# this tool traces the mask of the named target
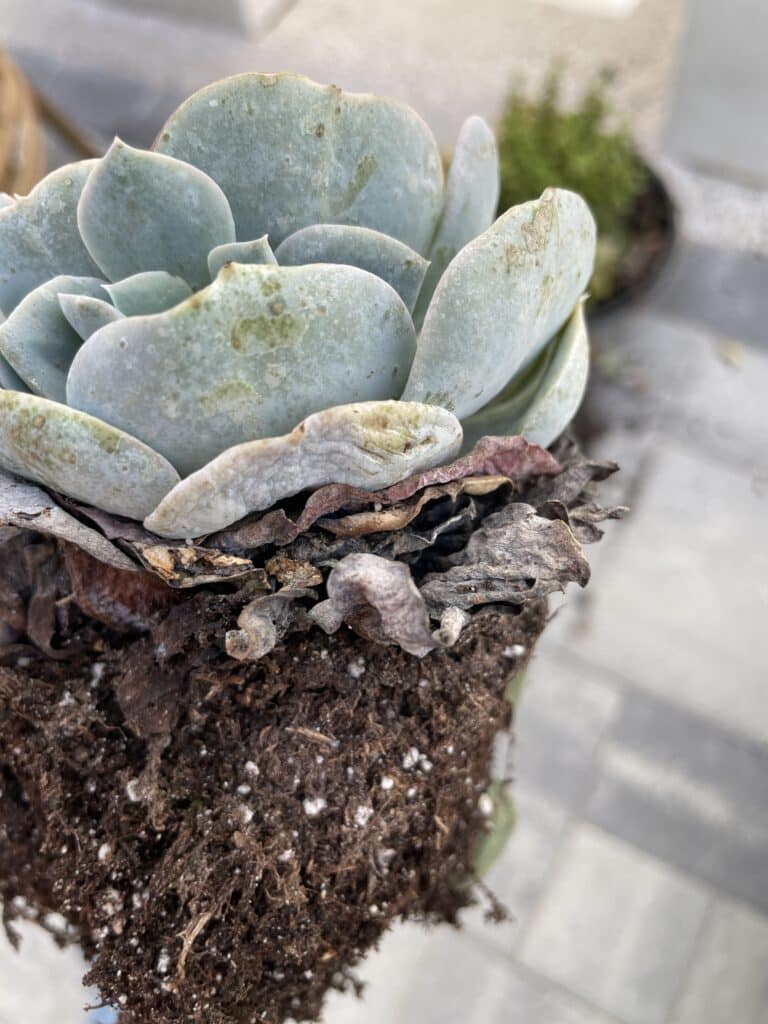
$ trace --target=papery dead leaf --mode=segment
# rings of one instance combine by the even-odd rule
[[[170,545],[137,543],[132,546],[144,565],[171,587],[182,589],[223,582],[247,576],[263,579],[264,589],[270,589],[264,569],[255,567],[251,560],[211,549],[189,545],[174,546]]]
[[[369,554],[352,554],[343,559],[330,573],[327,584],[328,598],[310,610],[309,617],[327,633],[335,633],[345,621],[362,635],[380,642],[392,642],[418,657],[423,657],[437,646],[429,627],[429,619],[424,602],[412,578],[407,565]]]

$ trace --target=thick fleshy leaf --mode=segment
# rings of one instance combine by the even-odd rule
[[[164,458],[136,439],[113,427],[92,417],[41,397],[3,390],[0,394],[0,466],[33,481],[110,512],[137,519],[143,519],[179,480],[178,474]]]
[[[112,323],[123,318],[123,314],[107,301],[93,296],[62,293],[58,297],[62,313],[70,325],[83,341],[88,339],[96,331],[107,324]]]
[[[395,292],[381,280],[357,268],[327,265],[291,267],[226,264],[212,285],[170,311],[150,317],[135,317],[103,328],[84,345],[72,367],[67,388],[69,404],[122,427],[163,453],[186,476],[232,445],[285,432],[309,414],[334,404],[396,397],[402,388],[416,343],[411,317]]]
[[[5,389],[29,393],[29,389],[24,382],[13,369],[4,357],[0,356],[0,385]]]
[[[553,339],[534,361],[514,376],[512,380],[493,401],[476,413],[462,421],[464,432],[464,451],[469,451],[483,438],[492,437],[513,436],[512,428],[533,400],[543,380],[552,357],[558,339]]]
[[[577,412],[586,388],[589,365],[589,344],[584,309],[585,300],[581,299],[561,337],[555,342],[552,356],[534,395],[526,407],[510,425],[510,432],[524,436],[534,443],[547,447],[559,436]]]
[[[279,500],[301,491],[336,482],[374,491],[448,460],[456,454],[461,442],[461,426],[444,408],[392,401],[348,405],[325,410],[307,418],[289,434],[243,444],[230,449],[176,487],[145,522],[146,528],[167,537],[193,537],[221,529],[251,512],[269,508]]]
[[[24,296],[41,284],[60,274],[83,275],[99,275],[99,270],[82,242],[77,226],[76,209],[85,181],[99,161],[89,160],[63,166],[47,176],[27,196],[14,201],[0,211],[0,309],[8,316]]]
[[[253,264],[275,265],[277,261],[269,243],[267,235],[252,241],[229,243],[215,247],[208,255],[208,266],[211,279],[215,279],[222,267],[229,262]]]
[[[429,128],[413,110],[395,101],[366,94],[345,93],[334,85],[324,86],[296,74],[252,74],[236,75],[198,91],[171,116],[155,143],[155,149],[200,167],[222,187],[232,206],[239,239],[255,238],[267,232],[274,246],[298,229],[314,223],[341,223],[368,227],[384,232],[423,252],[432,237],[442,205],[443,175],[439,151]]]
[[[146,271],[104,286],[115,306],[125,316],[146,315],[162,312],[191,296],[192,290],[184,280],[165,271]]]
[[[413,309],[429,264],[420,254],[396,239],[368,228],[329,224],[317,224],[299,230],[284,240],[275,252],[278,263],[293,266],[316,263],[331,263],[355,266],[372,273],[383,279],[398,293],[409,310]]]
[[[16,201],[14,197],[4,192],[0,192],[0,210],[13,205]]]
[[[82,339],[69,323],[62,310],[58,296],[63,293],[90,296],[103,299],[108,298],[101,283],[97,278],[60,276],[40,286],[24,298],[4,324],[0,325],[0,350],[16,372],[34,393],[58,401],[65,401],[67,373],[74,357],[82,343]]]
[[[436,286],[449,263],[466,244],[490,227],[494,220],[499,199],[500,183],[498,155],[493,131],[484,119],[473,115],[465,121],[459,133],[447,180],[443,212],[434,238],[427,254],[430,264],[419,298],[414,319],[418,330],[422,323]]]
[[[566,321],[591,276],[595,246],[595,224],[586,202],[573,192],[548,188],[538,200],[509,209],[495,224],[463,249],[450,264],[439,283],[426,316],[404,398],[441,404],[463,418],[472,414],[496,396],[519,369],[528,364]]]
[[[235,240],[235,228],[227,198],[215,182],[197,168],[171,157],[132,148],[117,138],[87,181],[78,205],[77,218],[81,235],[93,258],[110,280],[115,281],[149,270],[162,270],[184,279],[195,289],[209,282],[207,255],[215,246]]]

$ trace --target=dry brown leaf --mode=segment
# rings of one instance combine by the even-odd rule
[[[132,545],[143,564],[170,586],[176,588],[187,588],[224,582],[248,576],[254,577],[254,581],[263,580],[263,589],[268,590],[269,584],[265,570],[255,567],[251,560],[212,549],[197,546],[136,543]]]

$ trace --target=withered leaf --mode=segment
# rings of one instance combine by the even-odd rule
[[[75,603],[89,616],[118,631],[148,628],[164,616],[179,599],[179,595],[154,575],[148,572],[130,572],[105,565],[97,565],[92,557],[76,545],[64,541],[62,549]]]
[[[327,584],[328,598],[310,610],[309,617],[328,633],[336,632],[345,621],[362,635],[379,643],[393,642],[416,657],[423,657],[437,646],[429,627],[429,617],[423,600],[412,578],[407,565],[370,554],[351,554],[342,560],[330,573]]]
[[[297,609],[294,603],[296,598],[307,595],[306,591],[295,590],[287,593],[277,593],[254,599],[242,609],[237,621],[238,629],[229,631],[225,638],[226,649],[229,656],[241,661],[256,661],[271,651],[288,631],[290,627],[296,625],[293,621]]]
[[[462,494],[477,496],[487,495],[512,482],[509,477],[499,476],[470,477],[439,486],[431,486],[413,496],[409,500],[400,502],[389,507],[359,512],[337,518],[328,517],[318,520],[316,525],[340,537],[357,537],[380,532],[401,531],[415,519],[426,505],[443,497],[457,498]]]
[[[447,559],[448,567],[445,572],[428,574],[419,588],[432,614],[438,617],[444,609],[452,606],[467,610],[484,604],[502,602],[520,604],[530,598],[542,597],[556,590],[562,590],[569,581],[585,586],[589,578],[589,568],[578,541],[565,523],[539,516],[534,508],[524,503],[513,503],[488,517],[463,550]]]
[[[260,517],[246,519],[239,525],[211,536],[206,543],[230,551],[244,551],[272,543],[282,545],[291,543],[322,518],[325,530],[329,528],[327,518],[340,510],[359,511],[374,507],[374,511],[401,503],[429,487],[449,484],[471,478],[464,488],[466,493],[477,494],[489,493],[506,482],[523,480],[532,476],[560,474],[562,466],[548,451],[520,437],[487,437],[481,439],[470,453],[453,462],[410,477],[388,488],[373,492],[343,484],[330,484],[319,488],[309,496],[300,515],[294,521],[281,509],[271,511]]]
[[[311,562],[304,560],[295,560],[281,554],[275,556],[268,561],[265,566],[266,571],[277,580],[287,590],[305,589],[320,586],[324,580],[322,574]]]
[[[170,586],[176,588],[187,588],[217,583],[248,576],[262,580],[265,591],[270,588],[264,569],[255,567],[251,560],[212,549],[193,545],[175,545],[135,543],[132,547],[144,565]]]
[[[15,526],[24,529],[39,531],[71,542],[86,551],[101,562],[126,571],[139,571],[139,567],[125,554],[97,531],[90,528],[61,508],[53,498],[40,487],[17,479],[0,469],[0,524]]]

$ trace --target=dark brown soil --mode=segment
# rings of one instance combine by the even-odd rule
[[[227,660],[211,639],[233,624],[226,597],[208,593],[177,605],[165,642],[180,651],[192,636],[195,656],[181,653],[160,669],[147,638],[122,639],[72,610],[72,644],[84,643],[84,650],[65,661],[31,654],[31,662],[0,669],[0,887],[8,925],[19,896],[38,912],[58,911],[76,928],[105,1001],[125,1007],[124,1024],[277,1022],[318,1018],[326,989],[352,985],[350,970],[398,916],[450,922],[471,897],[463,882],[471,871],[473,845],[487,824],[477,805],[487,787],[493,736],[508,723],[511,708],[503,696],[508,679],[523,664],[546,620],[543,601],[529,602],[521,612],[490,610],[477,614],[455,648],[417,659],[394,647],[376,646],[345,629],[331,639],[317,629],[291,637],[255,665]],[[146,739],[138,739],[114,695],[135,676],[152,677],[154,707],[141,709]],[[54,578],[64,571],[53,542],[37,537],[23,556]]]

